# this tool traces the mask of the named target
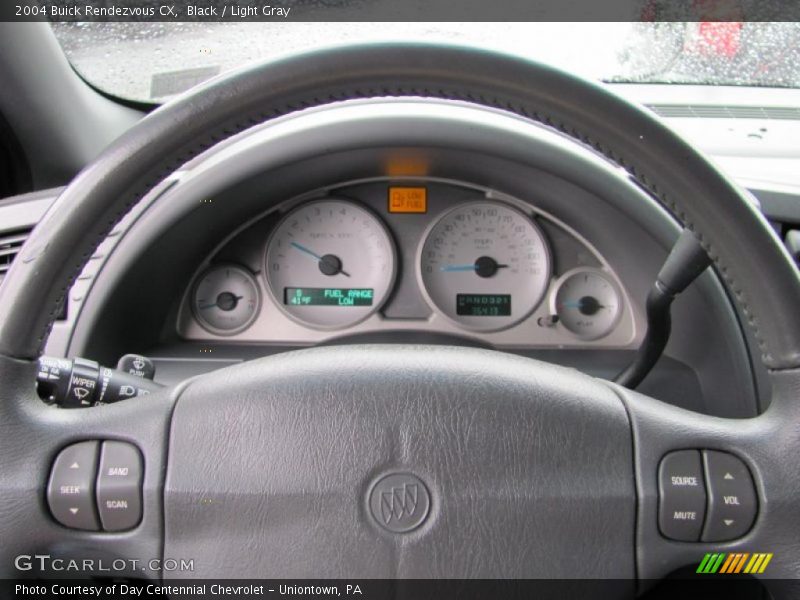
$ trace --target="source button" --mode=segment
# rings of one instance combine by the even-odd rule
[[[706,506],[706,494],[700,454],[697,450],[683,450],[668,454],[662,460],[659,471],[659,527],[663,535],[668,538],[681,541],[699,541],[705,516]]]

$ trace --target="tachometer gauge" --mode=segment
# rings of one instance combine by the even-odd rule
[[[553,302],[553,309],[559,318],[559,323],[578,337],[588,340],[600,338],[610,333],[618,321],[621,314],[621,297],[616,284],[608,275],[596,269],[580,268],[566,273],[558,283]]]
[[[265,254],[265,272],[273,300],[293,319],[310,326],[323,329],[337,329],[352,325],[368,317],[382,305],[391,290],[395,275],[395,249],[386,228],[370,211],[349,201],[326,199],[302,205],[286,216],[272,234]]]
[[[199,323],[210,332],[222,335],[231,335],[246,329],[253,321],[257,315],[260,307],[260,293],[258,283],[250,272],[240,267],[232,265],[219,265],[210,268],[199,278],[193,289],[192,298],[192,310]]]
[[[424,289],[429,299],[440,312],[463,327],[478,331],[498,330],[512,326],[528,316],[540,302],[547,289],[550,275],[550,256],[543,234],[530,218],[515,208],[498,202],[480,201],[459,206],[444,215],[429,232],[421,248],[420,261],[420,275]]]

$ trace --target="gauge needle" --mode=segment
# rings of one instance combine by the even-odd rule
[[[311,250],[293,241],[289,244],[293,247],[313,257],[318,261],[322,260],[322,257]]]
[[[201,310],[218,307],[220,306],[220,297],[224,297],[222,293],[216,301],[210,304],[198,305]],[[229,298],[223,298],[223,300],[233,301],[234,304],[243,298],[243,296],[236,296],[229,293]]]
[[[599,302],[597,299],[591,296],[585,296],[576,301],[566,301],[561,304],[562,307],[576,309],[582,314],[588,316],[594,315],[599,311],[607,307]]]
[[[320,264],[320,270],[327,275],[333,275],[340,273],[346,277],[350,277],[349,273],[345,272],[341,267],[341,262],[339,258],[329,254],[324,256],[319,255],[299,243],[292,241],[289,245],[303,252],[317,260]]]
[[[486,278],[494,276],[500,268],[508,268],[508,264],[498,264],[493,258],[486,256],[480,256],[473,264],[455,265],[445,265],[439,268],[443,272],[475,272],[479,277]]]
[[[579,301],[564,301],[562,304],[563,307],[568,308],[580,308],[581,306],[581,302]]]
[[[566,308],[574,308],[579,309],[585,306],[587,302],[577,301],[564,301],[561,305]],[[594,306],[597,308],[606,308],[606,306],[595,302]]]

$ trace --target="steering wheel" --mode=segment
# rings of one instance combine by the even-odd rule
[[[635,593],[635,582],[662,578],[676,567],[699,563],[705,553],[772,553],[769,569],[760,574],[776,594],[792,594],[776,583],[800,576],[800,275],[774,233],[738,189],[704,157],[650,115],[599,86],[541,64],[470,48],[419,44],[386,44],[318,51],[242,70],[216,79],[154,111],[119,138],[73,180],[34,231],[0,290],[0,539],[0,568],[8,576],[20,576],[16,556],[37,551],[193,559],[193,577],[560,578],[624,580],[622,595]],[[769,373],[772,400],[767,412],[753,419],[726,420],[682,410],[572,370],[487,350],[425,346],[333,346],[280,354],[207,374],[139,401],[74,412],[47,407],[35,396],[36,360],[68,289],[99,243],[128,210],[167,175],[215,144],[267,120],[328,103],[384,97],[423,97],[459,101],[505,111],[553,128],[618,164],[699,238],[747,319]],[[52,521],[44,494],[53,461],[62,449],[83,439],[133,443],[143,459],[142,522],[124,533],[69,530]],[[757,514],[751,527],[733,540],[671,540],[659,526],[660,511],[669,510],[669,455],[678,452],[704,469],[692,486],[718,503],[711,457],[720,452],[751,482]]]

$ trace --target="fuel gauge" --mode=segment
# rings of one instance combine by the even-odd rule
[[[199,323],[210,332],[221,335],[231,335],[247,328],[257,316],[260,305],[260,293],[257,281],[251,273],[245,269],[234,265],[217,265],[207,270],[198,280],[193,289],[192,302],[192,310]]]
[[[580,268],[567,272],[559,281],[553,300],[553,310],[558,316],[558,322],[571,332],[582,339],[591,340],[600,338],[609,334],[616,325],[621,314],[621,295],[616,284],[609,275],[596,269]]]

